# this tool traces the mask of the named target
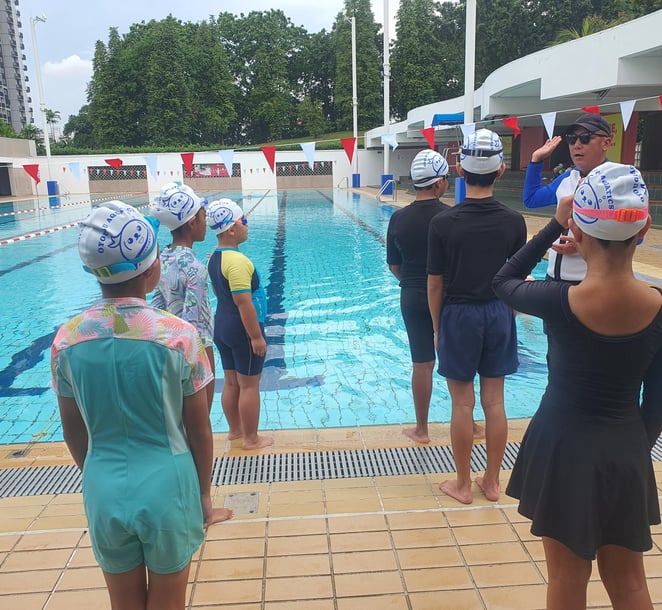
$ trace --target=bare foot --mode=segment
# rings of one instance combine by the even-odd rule
[[[464,504],[471,504],[473,500],[470,488],[468,490],[459,490],[458,483],[456,480],[447,480],[441,482],[439,485],[439,489],[445,494]]]
[[[231,519],[233,516],[233,510],[226,508],[214,508],[208,520],[206,520],[203,526],[205,529],[211,525],[225,521]]]
[[[477,440],[484,439],[485,437],[485,431],[484,427],[474,422],[473,427],[473,438]]]
[[[236,440],[242,438],[243,436],[242,432],[237,432],[229,431],[227,438],[230,441]]]
[[[419,434],[416,428],[406,428],[402,430],[403,434],[415,442],[425,444],[429,443],[430,439],[427,433],[425,434]]]
[[[475,480],[476,484],[481,490],[485,496],[489,501],[498,501],[500,494],[500,486],[498,483],[495,485],[490,485],[486,484],[483,476],[478,476]]]
[[[274,439],[271,437],[260,436],[258,435],[253,443],[248,443],[245,441],[241,448],[248,451],[253,450],[265,448],[273,445]]]

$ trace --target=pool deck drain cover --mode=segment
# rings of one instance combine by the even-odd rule
[[[226,456],[214,459],[212,474],[212,485],[237,485],[278,482],[444,473],[451,473],[455,471],[451,448],[447,446],[417,446],[413,447],[334,451],[325,451],[239,456]],[[0,469],[0,497],[77,493],[81,493],[81,477],[78,468],[73,465]],[[486,466],[486,446],[481,444],[473,446],[471,462],[473,472],[483,471]],[[507,443],[501,469],[512,470],[520,443]],[[662,442],[659,438],[651,453],[653,461],[662,461]],[[238,511],[250,510],[247,499],[237,497]]]

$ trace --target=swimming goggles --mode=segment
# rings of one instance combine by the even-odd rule
[[[99,278],[109,278],[117,274],[127,271],[132,271],[137,270],[140,264],[150,256],[158,244],[156,238],[160,224],[156,218],[149,216],[144,216],[144,220],[151,226],[154,233],[154,239],[150,248],[141,255],[130,261],[122,261],[110,265],[97,268],[93,268],[83,265],[83,270]]]

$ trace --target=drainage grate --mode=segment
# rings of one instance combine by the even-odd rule
[[[454,472],[455,468],[451,448],[447,446],[414,447],[335,451],[325,451],[279,454],[269,454],[215,458],[212,473],[212,485],[234,485],[311,480],[444,473]],[[76,493],[81,492],[81,476],[76,466],[61,466],[5,469],[0,470],[0,497]],[[471,465],[473,471],[483,471],[486,465],[486,446],[482,444],[473,446]],[[520,443],[507,443],[502,469],[508,470],[512,469]],[[662,461],[662,440],[658,440],[651,453],[653,461]]]

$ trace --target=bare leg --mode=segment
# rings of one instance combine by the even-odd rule
[[[259,436],[257,432],[258,428],[260,411],[260,400],[259,387],[260,375],[247,376],[237,373],[237,379],[240,387],[239,400],[239,414],[244,438],[242,448],[246,450],[252,450],[267,447],[273,444],[273,439],[270,437]]]
[[[506,443],[508,431],[504,405],[504,378],[489,378],[480,376],[480,384],[481,404],[485,414],[486,424],[487,467],[484,476],[476,478],[476,482],[483,492],[486,498],[491,501],[498,501],[500,493],[500,471]]]
[[[473,436],[474,440],[478,440],[486,438],[485,437],[485,428],[479,424],[474,421],[473,426]]]
[[[432,380],[435,361],[422,363],[413,363],[412,378],[412,389],[416,418],[416,427],[403,429],[403,433],[412,440],[419,443],[429,443],[430,441],[428,430],[428,419],[429,409],[432,392]]]
[[[451,442],[457,474],[456,480],[443,481],[439,486],[442,492],[465,504],[472,503],[470,462],[473,443],[473,411],[475,400],[473,381],[467,382],[447,379],[447,385],[452,399],[451,432]]]
[[[186,607],[186,592],[190,563],[185,568],[178,572],[171,574],[159,574],[149,571],[149,582],[148,587],[147,610],[181,610]]]
[[[140,565],[132,570],[118,574],[112,574],[107,572],[103,572],[110,598],[111,606],[111,610],[145,610],[147,606],[147,573],[144,565]]]
[[[234,440],[243,436],[243,434],[239,412],[239,402],[240,390],[236,370],[224,370],[224,384],[221,397],[222,408],[229,426],[228,440]]]
[[[597,554],[598,566],[601,578],[610,598],[614,610],[652,610],[653,607],[647,584],[643,560],[643,553],[633,551],[617,545],[606,545],[598,549]]]
[[[548,575],[547,602],[547,610],[586,610],[587,587],[592,567],[592,562],[579,557],[566,546],[556,540],[546,537],[542,538],[547,567]]]
[[[210,364],[214,378],[214,380],[206,387],[208,403],[208,407],[210,414],[212,409],[214,396],[215,384],[215,367],[214,350],[213,346],[206,347],[206,351]]]

